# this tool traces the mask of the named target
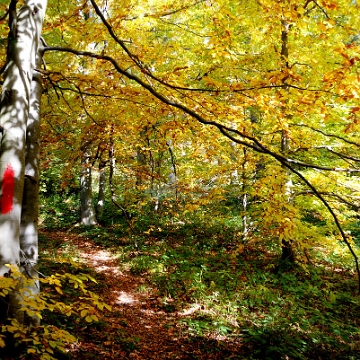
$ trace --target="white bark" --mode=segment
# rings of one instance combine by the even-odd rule
[[[92,178],[91,165],[90,163],[88,150],[85,145],[82,157],[82,170],[80,182],[81,189],[80,193],[81,199],[81,224],[87,226],[96,225],[97,223],[95,210],[93,202],[92,187]]]
[[[243,161],[241,167],[242,165],[242,193],[241,197],[242,207],[242,215],[243,237],[243,242],[245,242],[248,238],[249,234],[248,217],[248,192],[247,194],[248,178],[246,172],[246,166],[248,161],[247,156],[247,150],[245,147],[243,150]]]
[[[25,276],[31,278],[34,282],[27,285],[27,290],[28,296],[34,297],[39,293],[40,289],[36,268],[38,257],[38,214],[39,176],[40,124],[40,109],[42,90],[42,79],[40,73],[34,72],[33,77],[30,99],[29,117],[27,122],[26,141],[25,174],[20,231],[20,248],[21,252],[20,257],[23,272]],[[40,318],[36,316],[24,319],[22,322],[34,326],[40,325]],[[41,54],[37,55],[36,68],[41,68]]]
[[[106,180],[106,163],[104,162],[100,159],[99,162],[99,184],[98,195],[96,211],[98,220],[100,221],[103,215],[104,205],[105,200]]]
[[[27,119],[29,112],[29,105],[32,79],[36,53],[38,48],[44,14],[47,0],[25,1],[25,5],[21,7],[16,18],[17,24],[12,23],[14,29],[10,34],[7,63],[4,74],[4,81],[1,98],[0,122],[2,133],[0,137],[0,176],[2,187],[0,224],[0,276],[9,271],[4,264],[19,264],[19,245],[21,209],[24,181],[25,146]]]

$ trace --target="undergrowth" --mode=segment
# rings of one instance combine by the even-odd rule
[[[24,313],[25,319],[31,319],[32,327],[17,320],[17,316],[9,317],[1,321],[0,348],[1,359],[41,359],[46,360],[68,358],[66,348],[70,345],[74,345],[77,341],[75,327],[99,323],[101,315],[104,309],[110,311],[111,307],[103,302],[97,295],[85,285],[89,282],[97,283],[95,279],[90,275],[79,271],[70,273],[59,269],[55,272],[56,263],[52,263],[51,274],[44,276],[42,272],[38,280],[41,285],[41,292],[28,290],[34,287],[35,279],[30,279],[15,266],[9,267],[8,276],[0,278],[0,296],[3,306],[9,304],[9,310],[14,303],[10,301],[12,294],[16,293],[18,300],[15,306],[19,306],[19,311]],[[37,321],[41,319],[41,324]],[[70,322],[74,326],[69,326]]]
[[[360,347],[359,313],[360,305],[356,276],[353,271],[352,258],[345,256],[342,244],[334,244],[334,252],[322,247],[308,249],[306,258],[300,249],[298,253],[300,261],[294,264],[280,263],[280,247],[278,239],[263,238],[255,233],[253,239],[243,239],[241,231],[241,219],[239,215],[211,217],[197,217],[192,214],[178,217],[171,213],[156,217],[148,213],[133,219],[134,235],[120,214],[112,211],[104,219],[105,226],[90,228],[74,227],[72,214],[66,224],[73,226],[68,231],[88,237],[95,243],[109,249],[116,254],[123,270],[146,279],[147,287],[153,289],[162,300],[161,311],[178,313],[178,328],[191,339],[206,341],[214,340],[219,346],[225,347],[228,341],[236,342],[239,347],[238,359],[292,359],[297,360],[314,359],[359,359]],[[50,237],[42,239],[44,256],[41,265],[41,271],[50,274],[55,271],[78,273],[78,267],[68,262],[53,262],[56,247],[64,246],[63,254],[72,257],[76,256],[74,249],[67,249],[64,244],[53,243]],[[85,325],[83,320],[45,310],[44,323],[60,327],[71,333]],[[64,288],[61,293],[52,290],[52,295],[61,298],[66,295],[70,302],[79,295],[73,288]],[[107,329],[106,321],[98,319],[89,335],[95,341],[98,333]],[[135,344],[132,340],[124,341],[125,335],[114,340],[125,344]],[[310,217],[311,226],[326,227],[325,223],[314,223]],[[46,218],[48,226],[58,226]],[[81,269],[83,273],[91,270]]]
[[[329,255],[322,253],[322,261],[317,261],[316,250],[312,254],[313,261],[306,264],[302,263],[290,264],[280,262],[280,249],[264,241],[253,244],[242,244],[237,237],[237,229],[229,227],[216,232],[218,223],[214,222],[209,226],[187,223],[166,228],[166,224],[157,224],[138,236],[139,248],[135,251],[132,243],[123,243],[112,248],[119,253],[120,265],[136,276],[145,277],[163,299],[163,310],[180,314],[179,326],[191,337],[198,337],[236,340],[240,341],[244,359],[358,359],[360,348],[359,314],[360,302],[357,292],[357,280],[346,258]],[[97,243],[108,242],[110,237],[98,238]]]

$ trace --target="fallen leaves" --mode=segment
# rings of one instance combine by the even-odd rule
[[[129,271],[120,270],[119,261],[110,251],[94,244],[91,240],[78,235],[59,231],[45,232],[45,237],[58,244],[66,239],[66,243],[77,249],[77,255],[100,276],[95,279],[101,286],[101,292],[96,292],[107,305],[101,312],[102,317],[98,318],[86,309],[82,310],[81,314],[87,322],[99,321],[101,327],[97,329],[96,323],[83,326],[75,331],[80,343],[68,349],[73,359],[84,359],[97,357],[102,360],[111,359],[134,359],[138,360],[163,359],[219,359],[230,358],[239,352],[238,344],[228,342],[226,348],[213,344],[209,347],[205,342],[206,338],[197,338],[193,340],[185,333],[183,333],[177,324],[177,320],[184,315],[174,307],[171,311],[165,311],[162,302],[162,298],[156,295],[156,290],[150,289],[144,293],[139,291],[146,281],[144,275],[138,276],[133,274]],[[108,311],[110,305],[113,311]]]

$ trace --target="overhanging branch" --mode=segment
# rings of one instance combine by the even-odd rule
[[[156,98],[163,103],[180,110],[197,120],[201,124],[215,127],[225,136],[229,139],[234,142],[251,148],[258,152],[266,154],[274,158],[296,175],[308,186],[324,205],[328,210],[332,216],[344,242],[347,246],[355,261],[356,269],[358,277],[358,288],[360,293],[360,272],[358,258],[351,246],[341,225],[336,215],[326,200],[304,176],[291,165],[294,164],[315,169],[331,171],[336,171],[359,172],[359,170],[335,168],[331,168],[307,164],[296,160],[290,159],[280,154],[273,152],[264,145],[256,138],[246,133],[211,120],[206,119],[195,111],[190,109],[186,106],[174,100],[170,99],[158,91],[151,85],[135,75],[122,69],[115,59],[106,55],[101,55],[86,51],[80,51],[69,48],[57,47],[46,47],[42,49],[44,53],[48,51],[55,51],[72,53],[78,56],[85,56],[110,62],[119,73],[131,80],[135,82],[148,91]]]
[[[358,209],[360,208],[360,205],[354,203],[344,198],[344,197],[334,193],[335,192],[327,192],[319,191],[320,194],[325,196],[332,197],[337,199],[341,202],[345,204],[350,207]],[[302,195],[316,195],[310,190],[306,190],[308,191],[301,191],[294,194],[294,197]]]
[[[290,126],[295,127],[303,127],[308,128],[325,136],[326,137],[332,137],[338,139],[347,143],[353,145],[360,147],[360,143],[355,142],[347,139],[343,137],[339,136],[335,134],[327,133],[322,130],[318,129],[315,128],[305,124],[290,124]]]

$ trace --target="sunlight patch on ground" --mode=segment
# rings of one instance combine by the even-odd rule
[[[92,253],[82,253],[82,257],[90,262],[92,267],[94,267],[96,271],[101,272],[105,272],[108,274],[118,275],[122,275],[122,273],[119,269],[117,263],[113,264],[114,259],[108,251],[100,250],[97,251]]]
[[[134,297],[130,294],[124,291],[116,291],[115,293],[117,296],[116,303],[118,304],[124,305],[128,304],[127,305],[133,304],[139,300],[134,299]]]
[[[103,250],[99,250],[95,252],[97,253],[87,253],[83,254],[83,257],[87,258],[91,261],[95,263],[107,261],[111,260],[112,258],[109,252]]]
[[[96,265],[95,268],[96,271],[101,272],[106,272],[108,274],[119,275],[123,275],[123,273],[117,268],[113,266],[103,265]]]
[[[151,309],[140,309],[140,312],[147,314],[149,316],[153,316],[164,315],[165,313],[165,311],[161,310],[156,311]]]
[[[191,307],[187,309],[182,310],[184,311],[179,312],[179,315],[183,316],[187,316],[192,314],[201,308],[202,307],[198,304],[196,304]]]

